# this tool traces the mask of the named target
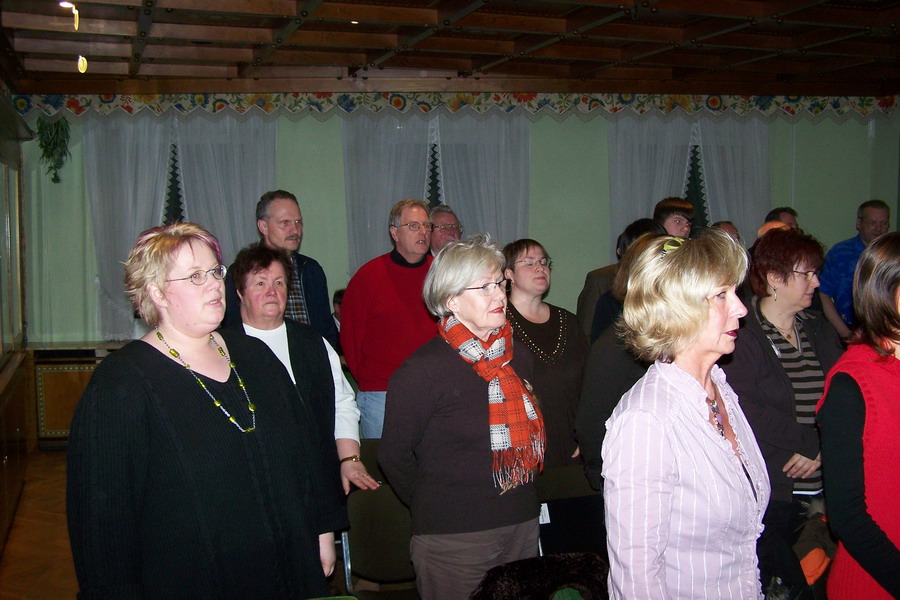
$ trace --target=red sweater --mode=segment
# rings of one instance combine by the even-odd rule
[[[897,391],[900,386],[900,361],[893,357],[882,358],[866,345],[852,345],[830,372],[826,382],[825,394],[817,407],[821,430],[825,491],[831,525],[840,542],[828,580],[827,596],[833,600],[863,598],[867,600],[886,599],[899,590],[897,575],[900,563],[900,505],[897,498],[900,493],[900,440],[900,415]],[[834,377],[840,372],[849,375],[853,382]],[[854,465],[861,465],[861,473],[855,474]]]
[[[433,258],[429,254],[421,265],[411,266],[398,264],[389,253],[380,256],[363,265],[350,280],[342,302],[340,340],[347,364],[361,391],[386,391],[389,376],[417,349],[437,334],[436,320],[426,308],[422,294],[424,281]]]

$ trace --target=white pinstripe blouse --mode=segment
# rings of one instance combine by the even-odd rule
[[[710,422],[706,394],[701,384],[675,364],[656,362],[622,399],[606,424],[607,432],[602,448],[605,505],[610,565],[610,598],[634,600],[673,599],[747,600],[763,598],[758,579],[756,541],[763,528],[761,520],[771,493],[766,468],[753,433],[721,368],[713,366],[712,379],[725,403],[747,473],[730,445]]]

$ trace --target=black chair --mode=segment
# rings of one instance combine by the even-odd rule
[[[355,490],[348,495],[347,506],[351,528],[341,534],[345,585],[349,594],[364,600],[420,600],[414,587],[403,588],[392,584],[415,582],[415,574],[410,556],[411,521],[408,510],[399,500],[389,485],[383,483],[378,490]],[[370,474],[378,480],[384,479],[376,463],[378,440],[361,440],[361,458]],[[381,585],[382,589],[378,591],[354,589],[352,575]]]
[[[589,552],[599,554],[605,561],[607,554],[604,508],[602,494],[591,488],[581,466],[548,467],[536,480],[539,502],[547,504],[547,512],[551,522],[540,525],[540,538],[542,554]]]
[[[516,561],[495,567],[489,570],[480,584],[470,596],[470,600],[550,600],[560,591],[567,588],[577,591],[584,600],[608,600],[607,579],[609,565],[598,555],[591,552],[548,555]]]

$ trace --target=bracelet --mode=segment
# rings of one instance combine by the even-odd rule
[[[340,463],[351,462],[361,462],[361,459],[359,455],[351,455],[340,460]]]

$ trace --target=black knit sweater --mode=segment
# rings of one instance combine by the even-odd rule
[[[221,334],[256,406],[257,430],[242,434],[213,403],[190,373],[143,341],[132,342],[103,361],[94,374],[77,409],[69,437],[67,503],[69,531],[82,599],[107,598],[223,599],[230,598],[309,598],[328,593],[318,556],[318,534],[327,531],[342,507],[329,506],[320,465],[312,446],[318,435],[308,408],[304,406],[282,365],[261,341],[228,331]],[[206,385],[243,427],[248,427],[252,418],[233,374],[225,384],[204,378]]]

